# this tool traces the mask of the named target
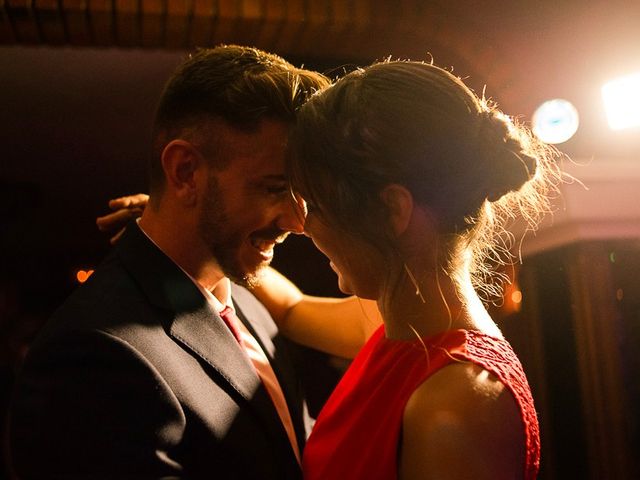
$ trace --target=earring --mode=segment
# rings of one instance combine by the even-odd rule
[[[426,300],[422,294],[417,281],[409,268],[405,262],[403,265],[406,272],[411,282],[415,288],[416,290],[414,295],[419,296],[423,304],[426,304]]]

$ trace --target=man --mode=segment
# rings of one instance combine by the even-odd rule
[[[328,83],[322,75],[295,68],[280,58],[251,48],[227,46],[199,52],[178,68],[164,90],[155,119],[149,205],[138,222],[130,225],[111,253],[86,284],[76,291],[48,322],[26,359],[10,415],[10,448],[15,469],[22,478],[164,478],[287,479],[300,477],[299,459],[308,429],[305,407],[277,329],[263,306],[242,285],[252,285],[273,257],[273,247],[290,232],[301,232],[303,219],[283,173],[287,127],[308,95]]]

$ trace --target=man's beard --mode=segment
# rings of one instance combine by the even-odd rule
[[[224,274],[234,282],[250,288],[260,283],[262,273],[270,262],[259,263],[254,266],[243,267],[240,260],[240,253],[243,243],[247,240],[246,233],[241,229],[233,226],[227,214],[223,197],[220,192],[215,177],[210,177],[208,186],[205,195],[203,208],[198,227],[199,232]],[[268,229],[260,235],[266,238],[274,238],[283,234],[281,230]]]

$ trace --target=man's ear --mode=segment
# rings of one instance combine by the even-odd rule
[[[196,173],[203,160],[201,156],[191,143],[180,139],[175,139],[168,143],[163,150],[161,158],[162,165],[168,187],[173,191],[176,198],[185,202],[189,205],[194,204],[197,198],[197,192]]]
[[[410,191],[404,186],[397,184],[388,184],[380,193],[381,198],[387,207],[389,214],[389,224],[395,237],[404,233],[410,223],[414,207],[413,197]]]

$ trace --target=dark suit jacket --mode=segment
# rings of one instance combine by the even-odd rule
[[[51,318],[30,350],[17,385],[10,415],[10,450],[15,470],[23,479],[85,478],[89,479],[123,478],[294,479],[302,476],[282,424],[264,387],[234,337],[191,280],[132,223],[112,253],[83,286],[79,288]],[[233,284],[232,293],[239,317],[262,345],[281,384],[289,406],[300,446],[304,445],[308,423],[305,406],[275,324],[262,305],[245,289]]]

